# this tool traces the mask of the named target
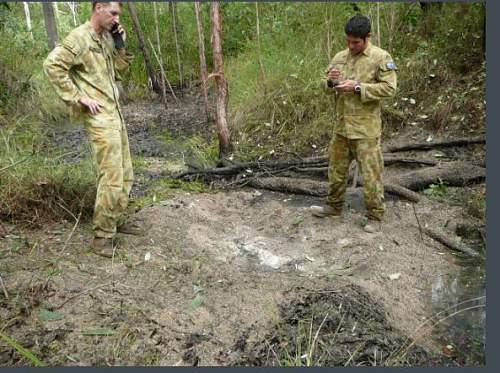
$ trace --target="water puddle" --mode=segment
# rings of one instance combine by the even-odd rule
[[[432,283],[430,299],[435,317],[435,321],[441,320],[435,327],[434,332],[438,342],[442,347],[442,353],[445,359],[449,359],[450,363],[462,366],[485,365],[485,345],[486,341],[485,334],[486,312],[486,283],[485,262],[469,261],[451,258],[454,263],[460,265],[459,270],[441,274]]]

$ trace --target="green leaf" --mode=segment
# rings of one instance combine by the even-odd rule
[[[191,305],[191,309],[196,309],[200,307],[204,304],[204,298],[199,293],[192,301],[190,307]]]
[[[7,344],[8,345],[15,349],[17,352],[36,366],[46,366],[46,364],[39,360],[32,352],[27,349],[23,347],[15,340],[7,335],[4,334],[0,332],[0,339],[4,340]]]
[[[41,309],[39,312],[39,317],[44,321],[51,321],[60,320],[64,318],[64,315],[61,313],[57,312],[53,312],[46,309]]]
[[[115,331],[109,328],[97,328],[93,329],[90,329],[86,331],[83,331],[82,334],[86,336],[111,336],[115,334]]]

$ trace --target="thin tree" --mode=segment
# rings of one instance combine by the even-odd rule
[[[72,14],[73,19],[73,23],[75,27],[79,24],[79,21],[77,17],[77,3],[75,2],[68,2],[67,4]]]
[[[57,23],[59,24],[59,13],[58,2],[56,1],[57,2],[53,2],[54,12]]]
[[[48,41],[48,45],[51,50],[57,45],[58,39],[58,35],[56,19],[55,19],[53,3],[51,2],[43,2],[42,5],[44,20]]]
[[[145,63],[148,76],[151,81],[152,87],[154,92],[161,94],[161,88],[158,83],[156,77],[148,50],[146,46],[144,34],[138,18],[137,11],[134,2],[129,2],[127,3],[132,21],[135,32],[138,38],[140,48],[144,58]]]
[[[259,11],[258,4],[259,3],[255,2],[256,16],[256,30],[258,54],[259,63],[261,75],[262,82],[264,82],[265,78],[264,68],[263,66],[261,49],[260,36],[260,30]]]
[[[24,8],[25,17],[27,26],[27,29],[30,36],[31,40],[33,40],[33,35],[32,28],[30,11],[29,4],[28,2],[23,2]]]
[[[200,60],[200,73],[202,84],[202,89],[204,100],[205,109],[207,124],[213,117],[213,115],[209,105],[207,81],[208,79],[205,50],[204,37],[204,33],[201,16],[201,7],[200,2],[195,2],[195,11],[196,19],[198,34],[199,56]]]
[[[219,2],[211,2],[212,33],[213,60],[214,68],[214,73],[217,89],[217,101],[216,124],[219,141],[219,158],[222,159],[231,152],[230,132],[228,126],[227,118],[228,86],[224,74],[222,43],[222,24],[220,6]]]
[[[165,75],[163,69],[163,59],[161,50],[160,35],[158,17],[157,5],[156,2],[153,2],[154,14],[155,28],[156,38],[158,53],[157,52],[158,58],[158,62],[160,66],[161,74],[161,79],[162,97],[165,108],[167,107],[166,87],[165,80]]]
[[[177,10],[177,6],[176,2],[170,2],[172,17],[172,32],[174,36],[174,41],[175,41],[177,61],[179,77],[179,81],[181,89],[181,95],[182,97],[183,77],[182,67],[181,60],[180,51],[178,39],[178,23]]]

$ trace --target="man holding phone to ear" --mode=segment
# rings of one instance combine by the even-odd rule
[[[340,217],[344,203],[350,162],[355,159],[359,166],[363,180],[364,199],[368,222],[363,229],[370,234],[380,230],[380,226],[385,210],[383,185],[382,181],[383,161],[380,143],[381,131],[381,100],[393,96],[397,88],[396,66],[388,52],[370,43],[371,21],[365,16],[358,14],[350,19],[345,26],[346,39],[348,48],[336,54],[327,69],[323,88],[335,98],[335,117],[333,138],[330,144],[329,175],[330,187],[326,206],[311,206],[311,213],[318,217]]]
[[[92,15],[89,21],[73,30],[68,35],[48,56],[44,64],[44,71],[61,99],[72,107],[73,119],[77,118],[83,121],[91,144],[94,159],[97,165],[98,182],[93,221],[94,231],[94,238],[91,246],[95,253],[107,257],[111,257],[116,246],[114,240],[116,232],[131,234],[142,234],[142,228],[135,223],[120,224],[126,210],[133,181],[133,173],[127,132],[119,102],[119,95],[116,81],[122,80],[120,75],[128,69],[133,56],[124,49],[126,34],[120,22],[122,7],[119,2],[92,2]]]

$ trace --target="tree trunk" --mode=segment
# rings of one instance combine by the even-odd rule
[[[264,82],[265,80],[265,76],[263,64],[262,59],[261,49],[260,38],[260,30],[259,11],[258,4],[259,3],[255,2],[256,16],[256,31],[258,52],[258,56],[261,75],[261,81]]]
[[[212,2],[211,5],[212,27],[213,39],[212,38],[213,48],[213,56],[214,72],[217,88],[217,108],[216,123],[219,141],[219,158],[222,159],[231,152],[230,133],[227,121],[228,86],[224,74],[223,56],[222,47],[222,23],[219,2]]]
[[[165,108],[167,108],[166,86],[165,81],[165,76],[163,68],[163,59],[161,49],[160,37],[158,17],[157,6],[156,2],[153,2],[154,13],[155,29],[156,38],[158,53],[158,64],[160,65],[161,77],[162,98]]]
[[[179,78],[179,82],[181,90],[181,95],[182,97],[183,78],[183,74],[181,60],[180,50],[178,40],[178,26],[177,9],[177,5],[174,1],[170,3],[172,15],[172,32],[174,36],[174,41],[175,41],[177,61]]]
[[[212,110],[211,112],[209,103],[208,94],[208,86],[207,88],[208,79],[205,50],[204,38],[204,34],[201,15],[201,7],[200,2],[195,2],[195,12],[197,25],[198,35],[199,54],[200,62],[200,75],[202,83],[202,89],[204,100],[205,109],[207,124],[211,121],[213,117]]]
[[[58,2],[53,2],[54,12],[55,18],[58,25],[59,25],[59,15]]]
[[[52,2],[43,2],[42,5],[44,19],[48,41],[49,49],[54,49],[58,42],[58,36],[57,25],[54,13],[54,10]]]
[[[33,40],[32,26],[31,21],[30,11],[29,4],[28,2],[23,2],[24,6],[25,17],[26,19],[27,29],[30,35],[31,40]]]
[[[75,27],[79,24],[79,22],[77,18],[77,7],[78,3],[76,2],[68,2],[68,5],[72,14],[73,19],[73,23]]]
[[[157,94],[161,94],[162,90],[157,81],[157,78],[155,74],[149,53],[146,46],[144,34],[138,18],[137,11],[134,2],[127,2],[131,18],[133,23],[134,29],[138,38],[140,48],[142,52],[145,62],[147,72],[152,85],[153,91],[157,93]]]

